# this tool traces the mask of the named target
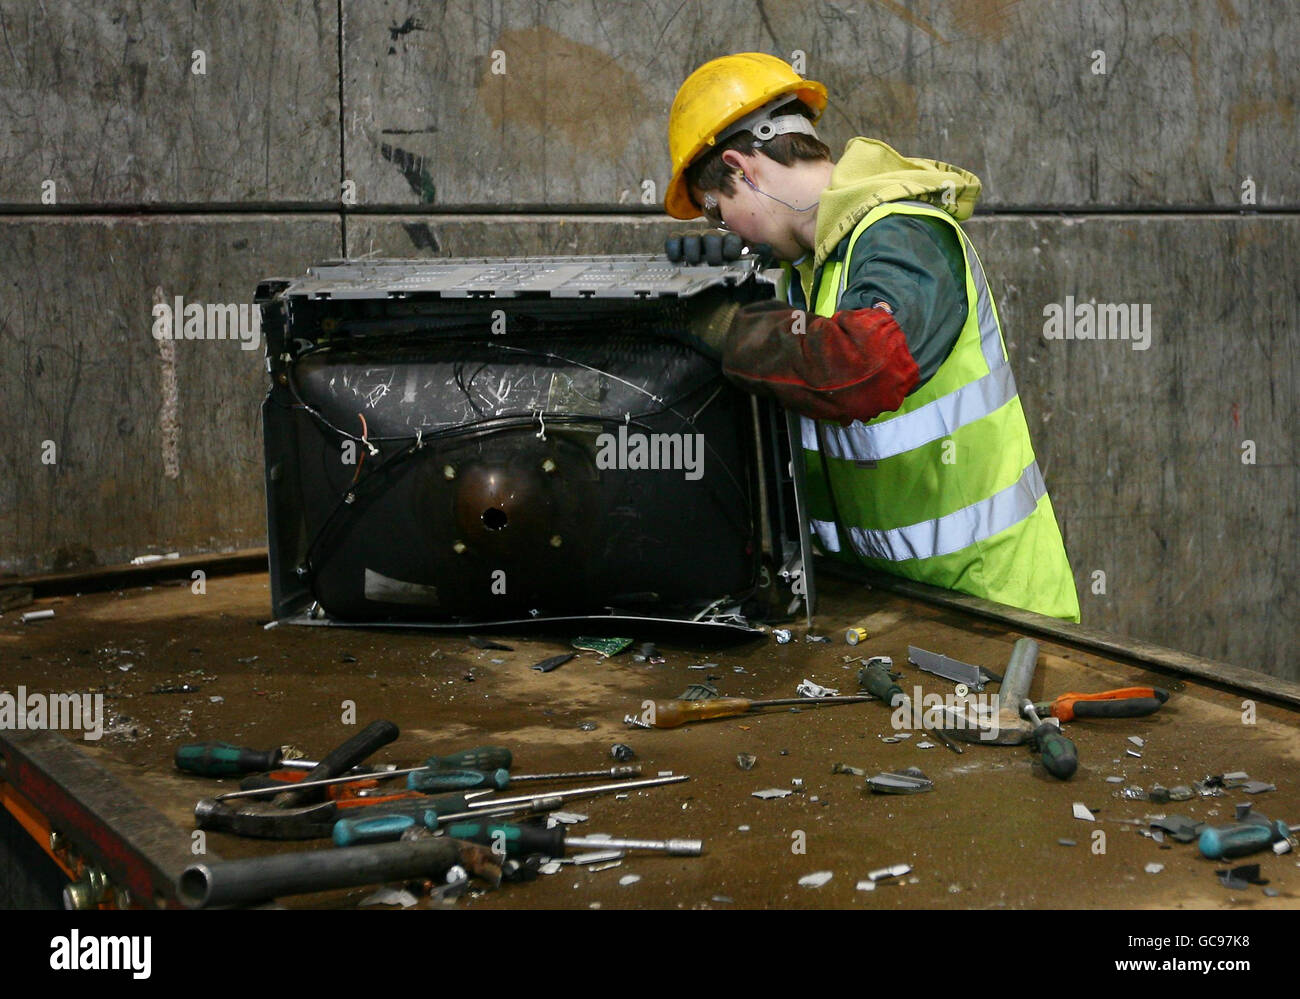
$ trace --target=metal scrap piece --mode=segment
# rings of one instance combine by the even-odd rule
[[[622,865],[622,860],[613,860],[608,862],[596,864],[587,868],[590,873],[594,873],[618,867]]]
[[[578,854],[567,860],[571,863],[577,865],[597,864],[615,860],[620,860],[626,856],[626,851],[620,850],[599,850]]]
[[[470,635],[467,639],[471,645],[477,648],[485,650],[491,650],[514,651],[513,647],[508,646],[497,642],[474,635]]]
[[[1193,842],[1198,836],[1204,824],[1183,816],[1175,815],[1171,815],[1152,820],[1149,824],[1152,829],[1162,830],[1177,842],[1184,843]]]
[[[684,700],[704,700],[719,697],[719,692],[716,687],[708,683],[693,683],[688,686],[679,699]],[[688,667],[692,669],[697,667]]]
[[[1129,736],[1128,741],[1139,748],[1143,748],[1145,744],[1143,739],[1138,736]]]
[[[909,661],[922,670],[952,681],[956,683],[963,683],[975,691],[982,691],[986,682],[986,676],[979,667],[956,660],[943,655],[926,651],[913,646],[908,646]]]
[[[770,788],[758,791],[752,792],[752,796],[765,800],[773,798],[783,798],[792,794],[793,790],[778,788]]]
[[[738,767],[745,771],[752,770],[757,761],[757,755],[749,753],[739,753],[736,758]]]
[[[911,865],[906,863],[899,863],[875,870],[868,873],[867,878],[874,882],[904,876],[912,871]]]
[[[860,777],[866,777],[867,773],[865,770],[842,763],[833,763],[831,774],[848,774]]]
[[[1153,874],[1157,874],[1164,870],[1164,865],[1159,863],[1152,862],[1146,864],[1144,869],[1146,873]]]
[[[867,779],[866,784],[874,793],[891,794],[904,794],[923,793],[933,790],[934,783],[916,768],[910,768],[902,773],[881,773]]]
[[[828,882],[833,878],[833,871],[820,871],[801,877],[798,882],[801,887],[811,888],[819,888]]]
[[[1248,794],[1257,794],[1276,790],[1276,786],[1271,783],[1255,780],[1251,780],[1241,785],[1239,789]]]
[[[796,688],[797,695],[810,698],[818,698],[839,695],[839,690],[834,688],[825,687],[805,678]]]
[[[1087,821],[1096,821],[1094,814],[1081,802],[1074,802],[1072,806],[1073,814],[1074,818]]]

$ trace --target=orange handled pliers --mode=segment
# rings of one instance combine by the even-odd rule
[[[1169,692],[1161,688],[1151,687],[1130,687],[1095,693],[1067,692],[1048,702],[1044,702],[1034,705],[1040,715],[1051,715],[1064,722],[1079,718],[1119,718],[1140,717],[1154,713],[1169,699]]]

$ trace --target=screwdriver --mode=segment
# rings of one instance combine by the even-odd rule
[[[762,707],[796,705],[810,707],[868,701],[871,697],[854,695],[813,698],[805,697],[759,700],[735,697],[715,698],[694,701],[680,700],[655,701],[649,719],[651,726],[657,728],[672,728],[694,721],[743,715]]]
[[[1261,816],[1259,822],[1244,822],[1222,827],[1208,827],[1202,831],[1198,843],[1201,854],[1210,859],[1224,859],[1244,856],[1270,847],[1273,843],[1290,838],[1293,832],[1300,832],[1300,825],[1288,825],[1280,820],[1270,822]]]
[[[505,768],[487,772],[476,770],[422,770],[411,773],[406,780],[409,789],[427,793],[432,792],[462,790],[484,787],[490,787],[496,790],[504,790],[513,783],[519,782],[545,780],[567,780],[597,777],[621,777],[640,776],[641,770],[640,765],[629,765],[589,771],[512,775]]]
[[[612,850],[626,850],[633,849],[659,851],[676,856],[700,856],[703,851],[702,841],[682,839],[657,840],[609,839],[598,837],[569,837],[562,825],[548,830],[539,826],[508,823],[456,822],[445,826],[444,831],[451,838],[475,842],[491,847],[495,853],[513,857],[541,854],[554,858],[563,856],[566,846],[589,849]]]
[[[1035,727],[1032,735],[1036,745],[1040,752],[1043,765],[1051,775],[1065,781],[1076,772],[1078,764],[1077,751],[1072,741],[1065,736],[1056,725],[1041,721],[1031,700],[1026,699],[1022,706],[1022,714],[1028,717]]]
[[[1156,687],[1129,687],[1094,693],[1067,692],[1048,702],[1036,704],[1036,710],[1045,715],[1053,716],[1064,722],[1080,718],[1126,718],[1150,715],[1159,709],[1169,698],[1169,691]]]
[[[175,752],[174,761],[176,769],[201,776],[222,777],[271,771],[282,765],[283,747],[265,751],[259,751],[221,742],[180,745]]]
[[[373,773],[351,774],[326,780],[293,782],[292,787],[302,789],[361,781],[385,780],[430,769],[427,761],[419,766]],[[439,766],[457,764],[467,760],[501,761],[510,759],[510,751],[495,747],[478,747],[445,757],[429,757]],[[267,796],[283,789],[285,785],[279,781],[217,796],[217,800],[253,796]],[[479,785],[449,784],[444,790],[456,790]],[[502,767],[496,773],[508,773]]]
[[[883,664],[873,659],[868,661],[858,672],[858,685],[864,688],[884,702],[892,709],[908,699],[900,686],[893,681]]]
[[[462,820],[487,815],[548,811],[558,809],[564,801],[560,797],[548,796],[471,812],[463,795],[448,795],[441,798],[427,799],[424,809],[408,809],[360,819],[341,819],[334,824],[332,836],[336,846],[344,847],[368,843],[398,840],[406,830],[416,826],[432,829],[449,820]]]

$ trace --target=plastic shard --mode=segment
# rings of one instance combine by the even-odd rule
[[[548,672],[552,671],[575,657],[577,653],[567,653],[547,658],[541,661],[532,666],[532,669],[541,672]]]
[[[909,768],[901,773],[884,772],[867,779],[866,784],[874,793],[891,794],[911,794],[932,791],[935,784],[917,768]]]
[[[1077,819],[1088,821],[1096,821],[1094,814],[1081,802],[1074,802],[1072,806],[1073,812],[1073,816]]]

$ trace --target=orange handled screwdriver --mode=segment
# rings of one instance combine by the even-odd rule
[[[654,728],[673,728],[689,722],[718,718],[744,715],[758,708],[773,706],[790,706],[813,707],[825,705],[862,702],[874,699],[867,696],[829,696],[814,698],[800,697],[779,699],[757,700],[735,697],[714,698],[701,700],[674,700],[654,701],[652,711],[643,711],[641,716]]]
[[[1064,722],[1080,718],[1126,718],[1150,715],[1159,709],[1169,698],[1169,692],[1161,688],[1151,687],[1130,687],[1095,693],[1067,692],[1051,701],[1036,704],[1035,709],[1040,714],[1053,716]]]

